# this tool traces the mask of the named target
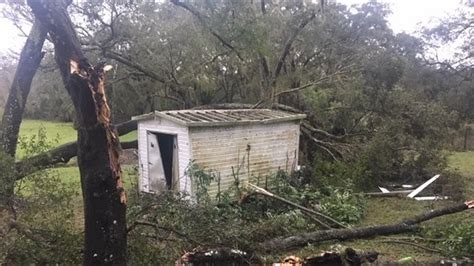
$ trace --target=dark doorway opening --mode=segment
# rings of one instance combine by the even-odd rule
[[[148,131],[147,135],[148,147],[148,166],[149,190],[154,193],[158,193],[158,194],[167,190],[171,190],[178,189],[178,163],[177,140],[177,136],[175,135],[161,133]]]
[[[158,133],[153,133],[157,136],[159,147],[160,153],[161,155],[166,182],[167,189],[171,189],[173,184],[173,165],[174,149],[174,145],[175,136],[173,135]]]

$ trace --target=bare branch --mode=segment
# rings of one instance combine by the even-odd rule
[[[179,0],[171,0],[171,2],[175,5],[180,7],[183,8],[188,11],[197,18],[204,27],[215,37],[226,47],[233,51],[241,61],[244,61],[243,57],[240,54],[237,49],[216,32],[213,28],[211,28],[205,20],[202,14],[190,6]]]
[[[314,11],[311,11],[311,15],[302,20],[298,26],[291,34],[286,42],[283,50],[280,56],[274,71],[273,70],[272,84],[276,83],[276,78],[279,76],[285,60],[289,53],[291,49],[293,43],[298,35],[306,26],[306,25],[314,19],[316,15]]]
[[[299,91],[304,89],[321,83],[324,81],[333,77],[347,73],[349,71],[345,71],[341,69],[333,73],[322,77],[310,83],[308,83],[299,87],[295,88],[291,88],[284,91],[279,92],[275,94],[276,97],[285,94]]]

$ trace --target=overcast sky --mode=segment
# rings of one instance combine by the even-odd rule
[[[403,32],[412,33],[419,29],[419,25],[428,25],[433,23],[437,18],[441,18],[448,15],[455,15],[455,10],[461,6],[461,0],[378,0],[390,5],[393,13],[388,18],[391,27],[396,33]],[[25,40],[20,31],[16,28],[7,20],[3,18],[0,18],[0,30],[1,34],[0,43],[0,52],[5,52],[10,49],[19,52],[21,49]],[[336,2],[342,3],[348,5],[357,4],[361,4],[369,0],[336,0]],[[24,29],[27,31],[30,29]]]

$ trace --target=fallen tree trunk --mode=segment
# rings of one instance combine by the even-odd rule
[[[309,244],[332,240],[344,240],[366,238],[375,236],[397,234],[412,231],[417,228],[417,224],[438,217],[463,211],[474,207],[474,201],[468,201],[463,203],[447,207],[422,214],[405,220],[398,224],[370,226],[358,228],[344,229],[336,229],[317,231],[284,238],[278,238],[263,242],[260,246],[265,252],[282,251],[290,250],[302,247]]]
[[[39,170],[50,168],[60,163],[65,163],[69,162],[72,158],[77,156],[77,142],[70,142],[48,151],[31,157],[15,163],[15,180],[19,180]],[[117,132],[119,136],[124,135],[136,129],[137,125],[136,121],[131,120],[120,124],[117,124],[115,127]],[[121,142],[122,149],[128,149],[137,148],[137,141],[132,141],[128,142]]]

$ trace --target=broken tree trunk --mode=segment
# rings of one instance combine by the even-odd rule
[[[366,238],[375,236],[397,234],[411,231],[415,229],[417,224],[440,216],[451,214],[463,211],[474,207],[474,201],[470,201],[436,210],[407,219],[398,224],[386,225],[380,225],[357,228],[345,229],[336,229],[317,231],[284,238],[277,238],[262,243],[261,248],[266,252],[290,250],[302,247],[308,244],[321,242],[331,240],[342,240]]]
[[[33,25],[26,42],[21,52],[18,64],[5,106],[2,120],[0,136],[0,146],[6,154],[14,158],[15,156],[19,130],[27,98],[30,91],[32,80],[37,70],[44,55],[42,49],[46,36],[46,30],[37,19]],[[8,202],[14,192],[14,183],[15,179],[7,174],[0,182],[0,203],[4,203]]]
[[[61,0],[29,0],[28,3],[37,19],[41,21],[48,30],[55,48],[55,57],[61,73],[63,81],[75,107],[78,124],[78,160],[84,204],[85,226],[85,242],[83,262],[86,265],[111,264],[126,265],[126,222],[125,218],[126,206],[126,200],[122,183],[120,165],[118,161],[119,149],[119,144],[117,135],[110,123],[110,112],[105,93],[105,74],[106,68],[103,63],[96,66],[91,66],[83,53],[77,36],[70,18],[67,13],[65,3]]]

